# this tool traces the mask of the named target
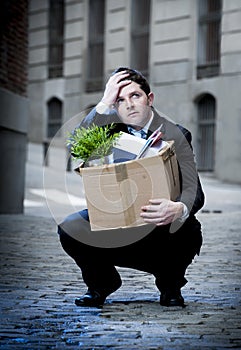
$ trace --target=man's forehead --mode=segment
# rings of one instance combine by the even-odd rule
[[[143,92],[143,91],[140,86],[140,85],[135,82],[133,82],[121,88],[119,93],[118,97],[124,97],[129,95],[134,92]]]

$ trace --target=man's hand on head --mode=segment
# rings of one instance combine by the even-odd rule
[[[107,106],[109,107],[115,104],[117,98],[120,90],[123,87],[130,84],[133,81],[129,80],[121,80],[128,77],[129,73],[126,73],[126,71],[123,71],[116,73],[110,77],[106,85],[103,97],[101,101]]]

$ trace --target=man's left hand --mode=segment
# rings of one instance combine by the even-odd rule
[[[156,226],[160,226],[169,224],[173,222],[175,220],[181,217],[182,217],[183,213],[184,205],[180,202],[176,202],[161,198],[163,199],[153,199],[149,200],[149,205],[142,206],[141,210],[142,210],[141,214],[140,215],[144,220],[147,223],[155,224]]]

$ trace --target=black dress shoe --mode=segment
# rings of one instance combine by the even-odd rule
[[[75,298],[75,303],[77,306],[86,307],[102,307],[105,301],[106,297],[107,296],[100,295],[97,291],[91,290],[88,289],[87,293],[80,297],[76,299]]]
[[[185,307],[184,300],[184,299],[181,294],[181,291],[178,289],[167,289],[163,291],[162,290],[160,297],[160,305],[165,306],[178,306]]]

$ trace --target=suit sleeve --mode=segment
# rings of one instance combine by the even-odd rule
[[[78,127],[84,127],[86,128],[93,124],[100,126],[103,126],[108,125],[112,123],[120,123],[120,120],[115,110],[110,110],[109,113],[105,114],[100,114],[96,111],[96,107],[94,107],[86,116],[81,122]]]
[[[179,169],[180,182],[181,192],[180,196],[177,200],[183,202],[187,207],[191,216],[198,212],[197,211],[201,209],[204,204],[204,195],[201,184],[196,167],[192,145],[192,137],[190,132],[186,129],[180,126],[178,126],[177,130],[178,136],[175,141],[176,146],[175,146],[177,157]]]

